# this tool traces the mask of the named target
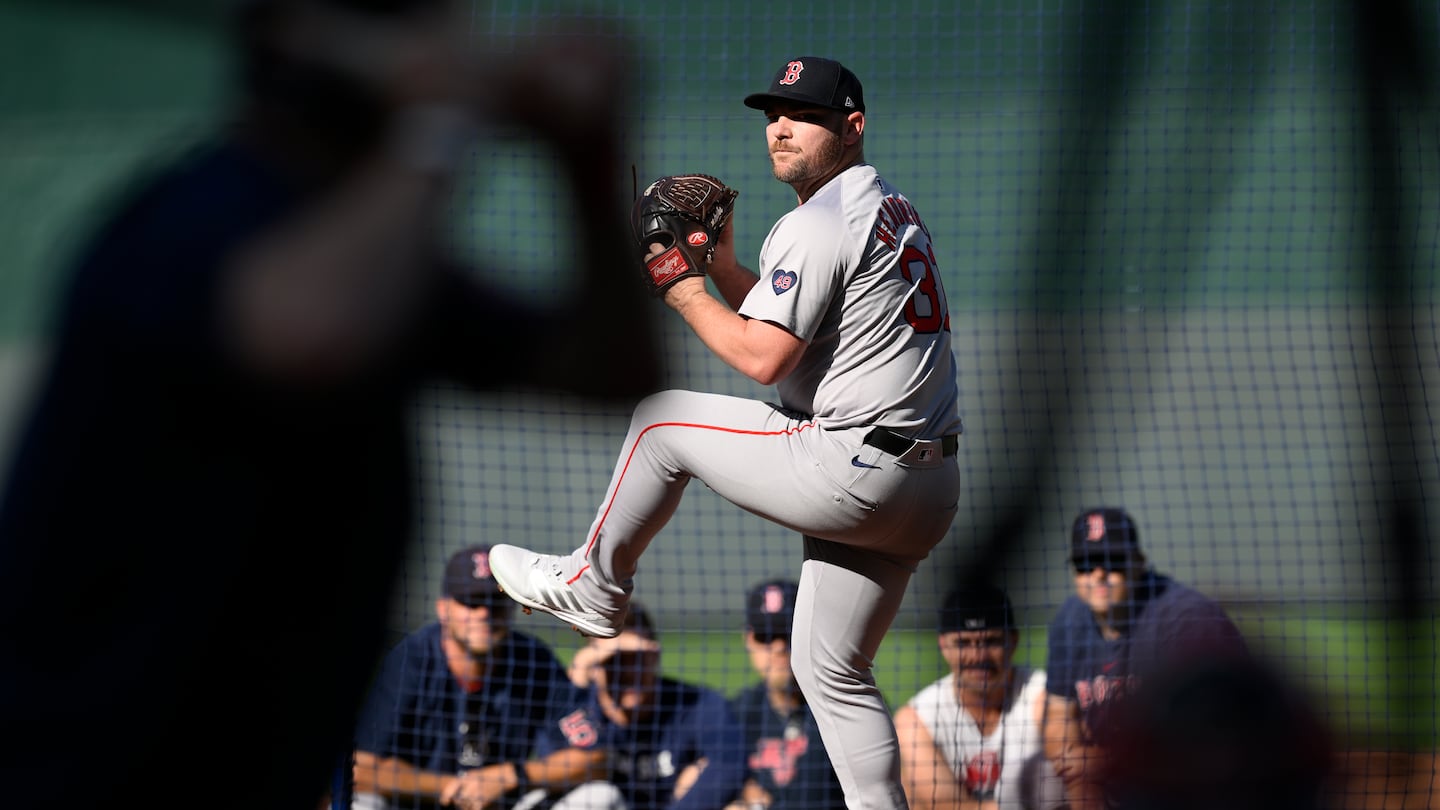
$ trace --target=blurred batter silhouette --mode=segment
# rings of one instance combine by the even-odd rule
[[[60,303],[52,360],[13,461],[0,514],[0,710],[7,729],[0,770],[9,806],[106,806],[121,798],[154,807],[315,807],[380,651],[392,584],[412,523],[413,470],[406,408],[422,384],[441,377],[479,388],[529,384],[624,399],[655,390],[658,358],[641,286],[632,282],[616,123],[625,74],[618,41],[551,33],[504,45],[505,59],[490,57],[455,35],[469,26],[438,0],[250,0],[234,11],[242,81],[234,119],[215,139],[143,182],[100,228],[69,278]],[[498,126],[547,143],[574,191],[582,265],[564,301],[514,301],[477,283],[476,274],[449,261],[438,233],[453,170],[481,126]]]

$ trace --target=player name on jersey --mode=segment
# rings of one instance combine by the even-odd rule
[[[886,196],[882,202],[876,219],[875,237],[893,251],[898,247],[899,241],[896,232],[906,224],[916,225],[929,237],[929,232],[912,204],[902,197]]]

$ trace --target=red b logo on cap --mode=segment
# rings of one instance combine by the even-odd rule
[[[764,595],[764,612],[768,614],[778,613],[782,611],[784,607],[784,591],[780,586],[772,585],[766,588]]]
[[[1087,540],[1092,541],[1097,541],[1103,539],[1106,533],[1106,528],[1104,515],[1100,513],[1095,513],[1087,516],[1088,533]]]
[[[785,75],[777,82],[781,85],[792,85],[799,81],[800,75],[804,68],[803,62],[799,61],[792,61],[787,64]]]

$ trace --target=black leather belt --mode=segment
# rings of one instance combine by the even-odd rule
[[[914,444],[915,440],[900,435],[884,428],[875,427],[864,438],[863,443],[877,448],[888,454],[895,456],[901,456],[908,452]],[[947,457],[952,456],[957,452],[958,444],[957,435],[951,434],[941,437],[942,456]]]

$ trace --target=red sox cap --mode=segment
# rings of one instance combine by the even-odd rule
[[[502,604],[507,601],[490,571],[489,560],[490,545],[484,544],[465,548],[453,554],[446,566],[443,585],[444,595],[468,607],[474,608],[484,605]]]
[[[1135,521],[1124,510],[1113,507],[1100,507],[1086,510],[1077,517],[1072,526],[1072,560],[1077,562],[1089,559],[1106,559],[1113,562],[1131,560],[1140,555],[1139,536]]]
[[[758,584],[749,591],[746,602],[746,618],[747,628],[759,636],[770,637],[791,635],[793,616],[798,590],[798,583],[787,579],[775,579]]]
[[[835,60],[813,56],[800,56],[789,60],[777,70],[768,91],[749,95],[744,100],[745,106],[762,110],[773,101],[787,101],[848,111],[865,111],[862,86],[855,74]]]

